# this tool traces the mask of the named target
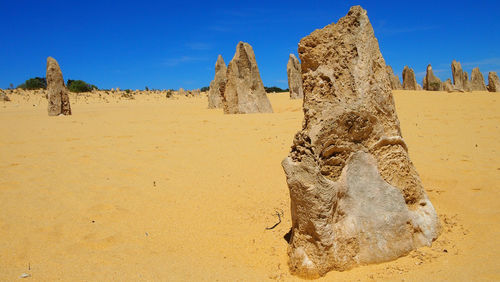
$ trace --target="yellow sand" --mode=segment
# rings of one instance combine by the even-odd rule
[[[122,99],[117,96],[101,98],[80,96],[77,101],[72,95],[73,116],[47,117],[45,98],[40,93],[26,96],[10,95],[12,102],[0,103],[0,281],[14,281],[23,273],[31,274],[31,279],[41,281],[117,280],[124,281],[151,280],[233,280],[298,279],[288,273],[287,244],[283,237],[290,230],[289,194],[280,162],[288,153],[294,135],[302,125],[301,101],[291,101],[286,94],[269,94],[275,114],[223,115],[221,110],[208,110],[206,97],[167,99],[162,95],[142,95],[133,100]],[[394,95],[404,138],[430,198],[442,219],[443,233],[431,248],[423,248],[393,262],[360,267],[344,272],[329,272],[324,280],[472,280],[500,280],[500,93],[454,93],[414,91],[396,91]],[[273,230],[264,229],[278,222],[276,211],[284,214],[282,222]]]

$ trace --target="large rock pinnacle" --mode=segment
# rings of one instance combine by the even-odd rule
[[[290,95],[290,99],[302,99],[303,97],[302,81],[301,70],[301,66],[299,60],[292,54],[289,55],[289,60],[287,64],[287,69],[288,83]]]
[[[441,80],[433,74],[432,66],[429,64],[427,67],[426,72],[426,76],[424,77],[423,88],[424,90],[431,91],[441,91],[443,88]]]
[[[484,78],[478,67],[472,69],[471,76],[471,90],[474,91],[487,91]]]
[[[439,234],[439,223],[437,215],[423,188],[419,177],[409,157],[407,145],[402,138],[386,67],[366,11],[359,6],[353,6],[347,14],[336,23],[315,31],[301,40],[299,44],[299,53],[302,64],[302,72],[304,95],[304,117],[303,128],[295,136],[290,154],[282,163],[286,175],[291,198],[292,234],[289,247],[289,265],[292,273],[309,278],[319,277],[331,270],[345,270],[358,265],[382,262],[395,259],[420,246],[429,245]]]
[[[63,77],[59,66],[56,60],[51,57],[47,57],[47,67],[46,74],[48,98],[48,116],[56,116],[61,114],[66,115],[71,115],[71,110],[67,87],[66,89]]]
[[[488,91],[491,92],[500,92],[500,80],[496,72],[491,71],[491,72],[488,73]]]
[[[247,43],[239,42],[237,46],[235,55],[228,66],[227,73],[227,81],[223,96],[223,106],[225,114],[250,113],[273,113],[272,107],[267,97],[252,47]]]
[[[416,81],[415,74],[413,70],[407,66],[405,66],[403,70],[402,76],[403,78],[403,89],[406,90],[419,90],[419,86],[417,82]]]
[[[225,88],[226,82],[227,81],[226,76],[227,68],[223,59],[221,55],[219,55],[215,67],[215,75],[214,79],[210,84],[208,96],[208,108],[222,108],[222,99]]]

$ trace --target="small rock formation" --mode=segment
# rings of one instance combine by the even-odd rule
[[[439,219],[423,188],[419,177],[408,155],[408,148],[402,137],[385,63],[365,10],[358,6],[353,6],[347,14],[336,23],[315,31],[301,40],[299,45],[304,91],[304,117],[303,128],[295,136],[289,156],[282,161],[290,191],[291,205],[292,229],[288,253],[291,273],[307,278],[316,278],[331,270],[344,270],[360,265],[394,260],[421,246],[428,245],[439,235]]]
[[[419,87],[416,81],[415,75],[413,69],[412,69],[407,66],[405,66],[403,70],[402,77],[403,75],[403,89],[406,90],[418,90],[418,86]]]
[[[135,99],[135,98],[132,92],[130,91],[126,91],[122,93],[120,97],[123,98],[132,100]]]
[[[266,94],[260,75],[254,53],[252,47],[247,43],[239,42],[236,48],[235,54],[228,66],[226,75],[227,81],[225,89],[223,93],[223,106],[225,114],[262,113],[273,113],[271,104]]]
[[[178,95],[183,96],[187,96],[188,94],[183,88],[179,88],[178,93]]]
[[[392,90],[398,90],[403,89],[403,87],[400,81],[398,76],[395,75],[391,66],[387,65],[387,71],[389,78]]]
[[[219,55],[216,62],[215,67],[215,75],[214,79],[210,84],[208,96],[208,108],[211,109],[218,108],[222,108],[222,98],[226,83],[226,74],[227,68],[225,63],[221,55]]]
[[[432,69],[431,65],[429,64],[426,71],[426,76],[424,77],[423,88],[424,90],[431,91],[441,91],[442,89],[442,85],[441,80],[434,75]]]
[[[500,92],[500,81],[498,76],[496,72],[489,72],[488,77],[488,91],[491,92]]]
[[[191,94],[196,97],[201,95],[201,90],[199,89],[195,89],[191,91]]]
[[[10,99],[4,91],[0,90],[0,100],[6,102],[11,101]]]
[[[61,114],[66,115],[71,115],[71,110],[67,87],[65,87],[63,76],[57,61],[51,57],[47,57],[46,82],[47,80],[48,114],[50,116],[56,116]]]
[[[288,85],[291,99],[303,99],[302,79],[301,72],[301,66],[299,60],[292,54],[290,54],[287,66]]]
[[[470,84],[472,92],[473,91],[487,91],[484,78],[478,67],[477,67],[473,69],[471,73],[471,80]]]
[[[448,78],[442,85],[443,91],[452,92],[454,91],[454,88],[452,84],[451,79]]]

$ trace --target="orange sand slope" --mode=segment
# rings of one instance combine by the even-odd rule
[[[297,279],[289,274],[287,264],[287,244],[283,237],[290,230],[289,194],[280,162],[287,155],[294,135],[302,125],[301,101],[289,100],[287,94],[269,94],[275,114],[223,115],[221,110],[208,110],[206,97],[167,99],[162,95],[138,95],[134,101],[114,97],[72,97],[73,116],[47,117],[45,98],[40,94],[27,96],[11,95],[12,102],[0,102],[0,206],[0,280],[14,281],[23,273],[31,273],[31,279],[42,281],[66,280],[232,280]],[[423,248],[393,262],[360,267],[344,272],[329,272],[324,280],[366,280],[370,279],[409,280],[500,280],[500,240],[500,95],[493,93],[454,93],[414,91],[395,91],[395,99],[404,137],[427,191],[443,222],[443,233],[431,248]],[[264,229],[278,222],[275,211],[284,214],[282,222],[272,230]]]

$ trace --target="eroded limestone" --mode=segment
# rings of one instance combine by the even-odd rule
[[[395,259],[420,246],[429,245],[439,234],[439,223],[437,215],[423,188],[419,177],[408,155],[408,149],[401,134],[386,66],[365,10],[356,6],[351,8],[348,14],[336,23],[315,31],[301,40],[299,44],[299,55],[301,59],[304,96],[304,117],[303,128],[295,136],[290,154],[282,162],[290,192],[291,202],[292,232],[289,248],[289,265],[292,273],[308,278],[320,277],[330,270],[345,270],[358,265],[382,262]]]

